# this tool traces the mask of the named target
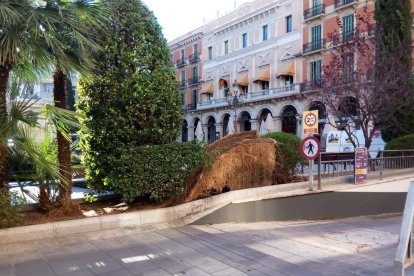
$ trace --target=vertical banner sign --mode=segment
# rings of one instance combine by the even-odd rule
[[[302,121],[303,129],[303,133],[306,137],[306,135],[314,134],[318,134],[318,110],[313,110],[311,111],[305,111],[303,112]]]
[[[355,153],[355,184],[360,184],[365,183],[367,182],[368,170],[368,152],[367,148],[356,148]]]

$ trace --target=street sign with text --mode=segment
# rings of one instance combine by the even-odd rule
[[[303,114],[302,118],[303,132],[304,135],[314,134],[318,134],[318,110],[312,110],[310,111],[304,111]]]

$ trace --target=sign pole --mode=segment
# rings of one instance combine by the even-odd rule
[[[312,160],[309,160],[309,191],[313,191],[314,174],[314,159],[310,159]]]

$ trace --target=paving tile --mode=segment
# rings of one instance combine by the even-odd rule
[[[198,268],[193,268],[191,269],[177,273],[174,273],[174,276],[177,275],[183,275],[200,276],[210,276],[213,274],[210,274]]]
[[[174,275],[162,269],[157,269],[155,270],[154,270],[142,273],[143,274],[138,274],[136,275],[149,276],[165,276]]]
[[[48,264],[42,259],[30,259],[32,260],[28,260],[17,262],[14,264],[15,272],[17,275],[21,275],[31,273],[35,273],[41,271],[46,271],[50,270],[50,268]]]
[[[89,270],[83,270],[81,271],[76,271],[63,274],[59,275],[60,276],[94,276],[96,275]]]
[[[209,273],[213,273],[222,270],[229,268],[231,268],[229,266],[221,262],[210,257],[203,257],[201,258],[188,258],[187,262]]]
[[[247,276],[248,274],[242,272],[234,268],[230,268],[223,270],[214,273],[211,275],[218,276],[230,276],[228,275],[237,276]]]
[[[161,257],[163,258],[155,259],[153,260],[158,266],[167,271],[171,273],[177,273],[191,269],[193,267],[187,263],[174,257]]]
[[[105,273],[118,270],[122,268],[122,266],[116,261],[105,254],[100,252],[95,252],[92,254],[86,255],[81,257],[80,259],[83,264],[90,270],[94,273],[96,274]]]
[[[126,269],[122,269],[118,270],[109,272],[97,274],[100,276],[131,276],[135,275],[133,274],[129,271]]]
[[[11,265],[12,264],[6,263],[4,264],[0,264],[0,275],[8,275],[12,276],[16,275]]]
[[[52,269],[49,269],[45,270],[33,272],[30,272],[26,274],[22,274],[22,275],[27,276],[54,276],[58,275],[51,270]]]
[[[127,259],[123,261],[121,261],[121,265],[129,271],[135,274],[143,273],[146,272],[160,268],[157,264],[149,259],[144,259],[141,257],[139,257],[135,260],[131,259]]]

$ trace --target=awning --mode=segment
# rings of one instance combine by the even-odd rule
[[[291,76],[295,75],[295,67],[294,62],[289,62],[291,63],[283,63],[279,64],[279,69],[277,75],[276,73],[276,77],[285,76]]]
[[[253,78],[253,82],[260,81],[269,81],[270,79],[270,66],[266,66],[265,68],[259,69],[254,79]]]
[[[239,74],[239,76],[238,76],[236,81],[237,85],[244,86],[248,86],[249,80],[248,72],[244,72],[246,73]]]
[[[203,83],[201,93],[206,94],[212,94],[214,93],[214,89],[213,82],[211,81],[207,83]]]
[[[224,76],[220,78],[219,83],[219,89],[222,89],[227,81],[227,85],[230,86],[230,77],[228,76]]]

